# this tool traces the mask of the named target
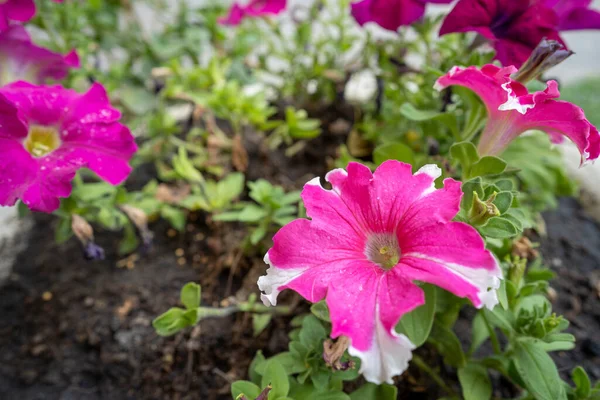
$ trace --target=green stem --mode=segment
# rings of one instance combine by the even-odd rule
[[[412,362],[420,369],[424,372],[428,374],[442,389],[452,396],[457,396],[454,390],[446,384],[439,374],[428,365],[422,358],[417,355],[413,354]]]
[[[487,318],[484,311],[480,311],[484,322],[488,330],[493,350],[495,354],[501,354],[502,352],[501,348],[495,329],[492,327]]]

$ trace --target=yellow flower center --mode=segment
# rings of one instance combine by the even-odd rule
[[[396,266],[400,260],[401,256],[401,253],[397,238],[395,234],[380,233],[370,235],[366,243],[365,254],[370,261],[378,265],[385,270],[389,270]]]
[[[45,156],[55,150],[60,146],[61,142],[59,134],[56,128],[37,125],[32,125],[29,130],[28,136],[25,140],[24,145],[28,152],[37,158]]]

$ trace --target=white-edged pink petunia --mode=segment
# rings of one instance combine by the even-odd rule
[[[26,30],[21,25],[15,25],[0,33],[0,85],[4,85],[21,80],[36,84],[45,83],[48,78],[59,80],[66,78],[69,68],[76,68],[80,65],[77,53],[73,51],[64,56],[34,44]]]
[[[119,123],[120,112],[111,106],[105,90],[102,85],[95,83],[85,95],[59,86],[37,86],[22,81],[0,88],[0,206],[14,205],[19,198],[32,210],[50,212],[59,207],[59,198],[69,196],[71,192],[71,181],[78,169],[86,167],[92,170],[102,179],[114,185],[124,182],[131,170],[128,161],[137,149],[134,139],[127,127]]]
[[[265,305],[275,305],[279,293],[285,289],[292,289],[311,302],[317,302],[325,298],[330,311],[333,338],[344,335],[351,339],[350,354],[361,359],[361,372],[369,382],[389,382],[407,368],[414,346],[407,337],[394,331],[402,316],[424,303],[424,292],[414,281],[431,283],[469,300],[477,307],[493,307],[497,302],[496,290],[499,286],[502,274],[496,259],[485,249],[483,240],[474,228],[461,222],[451,222],[458,211],[462,194],[460,182],[446,178],[443,189],[435,190],[434,182],[442,173],[436,165],[427,165],[413,175],[411,165],[387,160],[373,173],[361,163],[349,163],[347,170],[337,169],[328,173],[325,179],[333,185],[331,190],[323,189],[317,177],[305,185],[302,195],[309,219],[298,219],[283,227],[274,237],[274,244],[264,258],[270,267],[258,283]]]
[[[478,144],[479,155],[499,155],[518,136],[528,130],[540,130],[546,132],[554,143],[561,143],[566,136],[576,145],[582,155],[581,162],[597,159],[600,155],[600,133],[586,118],[581,108],[569,102],[558,100],[560,94],[557,81],[548,81],[546,90],[532,93],[522,84],[512,79],[511,75],[518,71],[514,66],[502,68],[489,64],[480,68],[473,66],[465,68],[456,67],[436,81],[435,87],[439,90],[455,85],[466,87],[476,93],[482,100],[487,110],[488,120]]]
[[[286,9],[287,0],[251,0],[246,3],[248,4],[243,5],[238,2],[235,2],[230,9],[227,16],[219,18],[218,23],[225,25],[239,25],[245,17],[249,17],[253,18],[257,17],[273,15],[277,15]]]

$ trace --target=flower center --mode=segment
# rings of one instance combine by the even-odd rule
[[[398,264],[401,256],[401,253],[397,238],[395,234],[383,233],[379,233],[377,234],[373,234],[368,237],[365,252],[366,257],[372,262],[378,265],[385,270],[389,270]]]
[[[32,125],[29,130],[28,136],[25,140],[24,145],[27,151],[35,157],[39,158],[44,156],[57,149],[61,143],[59,134],[56,128],[37,125]]]

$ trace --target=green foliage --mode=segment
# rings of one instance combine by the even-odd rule
[[[250,367],[249,375],[256,387],[265,387],[270,384],[272,388],[268,398],[279,399],[285,398],[297,400],[309,399],[345,399],[356,398],[354,393],[350,397],[342,391],[342,381],[355,379],[358,375],[358,365],[346,370],[335,370],[325,364],[323,357],[323,344],[328,335],[330,328],[329,324],[312,315],[308,315],[301,318],[300,327],[290,332],[289,350],[267,359],[259,351]],[[381,395],[385,398],[395,398],[396,389],[386,385],[380,387],[370,384],[361,388],[358,393],[367,396]],[[232,395],[240,392],[242,385],[250,388],[249,392],[256,393],[254,386],[250,386],[248,382],[238,381],[232,385]],[[350,360],[350,356],[346,354],[342,359],[342,363]],[[318,314],[325,315],[324,310],[318,310]],[[354,359],[354,363],[359,363],[359,359]],[[363,397],[366,399],[379,397]]]
[[[214,219],[218,221],[239,221],[255,227],[250,234],[249,239],[250,244],[255,245],[261,241],[275,226],[282,226],[290,222],[298,217],[298,209],[297,204],[300,199],[300,193],[296,191],[286,193],[282,187],[273,185],[264,179],[260,179],[256,181],[248,183],[249,193],[249,197],[255,202],[241,202],[235,205],[228,211],[214,215]]]

